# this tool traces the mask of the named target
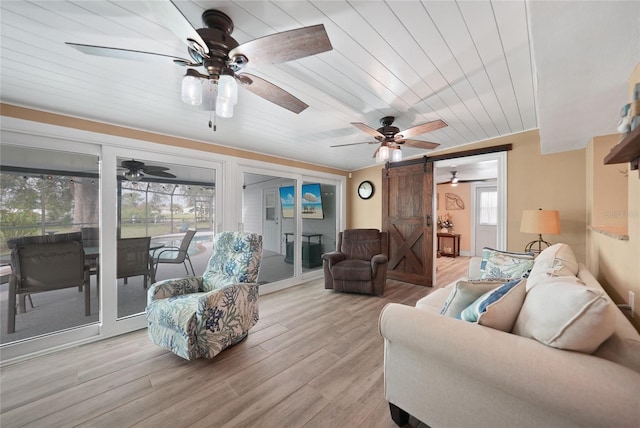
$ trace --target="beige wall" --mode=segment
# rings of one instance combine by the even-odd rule
[[[579,260],[584,261],[586,257],[586,217],[585,150],[581,150],[545,155],[540,154],[539,134],[537,130],[525,132],[472,144],[459,148],[430,153],[434,155],[512,143],[513,149],[507,153],[507,183],[508,188],[507,217],[507,249],[513,251],[522,251],[527,243],[537,237],[519,232],[522,210],[542,208],[560,210],[561,235],[543,237],[552,243],[565,242],[571,246]],[[362,202],[358,200],[355,192],[356,180],[352,179],[353,189],[349,191],[349,200],[353,209],[349,218],[349,227],[381,227],[381,196],[377,193],[372,200]],[[380,179],[379,166],[358,171],[358,177],[376,177]]]
[[[632,323],[640,331],[640,248],[640,172],[636,170],[629,171],[629,163],[603,166],[603,158],[609,151],[612,139],[595,138],[587,148],[588,154],[587,182],[593,183],[593,196],[588,199],[587,210],[591,213],[590,217],[595,223],[603,218],[599,210],[615,212],[615,218],[622,224],[615,224],[613,228],[602,227],[589,230],[587,234],[587,266],[611,296],[616,303],[626,303],[628,299],[628,291],[635,292],[635,311]],[[613,200],[609,199],[608,193],[612,191],[611,186],[599,185],[602,183],[620,179],[619,170],[627,170],[626,185],[626,194]],[[636,82],[640,82],[640,64],[638,64],[629,79],[629,95]],[[610,206],[600,204],[604,199]],[[603,220],[608,220],[605,215]]]
[[[513,139],[513,150],[508,153],[507,179],[508,187],[507,219],[508,223],[507,238],[507,246],[509,250],[522,251],[527,243],[538,238],[534,235],[519,232],[522,211],[541,208],[559,210],[561,235],[542,236],[544,239],[552,243],[564,242],[571,246],[578,260],[586,261],[586,215],[585,150],[578,150],[545,155],[540,154],[539,134],[537,130],[520,134],[518,139]],[[509,141],[504,136],[504,144]]]
[[[605,165],[602,160],[619,141],[619,134],[592,138],[587,148],[587,195],[587,224],[600,227],[623,229],[625,234],[627,227],[627,215],[628,165],[623,164]]]
[[[383,166],[377,165],[372,167],[350,173],[350,177],[347,181],[347,219],[346,223],[348,228],[381,228],[382,220],[382,174]],[[364,200],[358,197],[357,190],[359,184],[365,180],[371,181],[374,186],[374,193],[371,199]]]

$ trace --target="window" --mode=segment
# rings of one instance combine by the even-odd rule
[[[479,224],[484,225],[497,225],[497,191],[484,191],[480,193],[479,208],[478,212],[479,214]]]

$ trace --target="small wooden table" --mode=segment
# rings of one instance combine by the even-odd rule
[[[452,233],[442,233],[438,232],[437,235],[437,250],[442,256],[451,257],[455,258],[460,255],[460,234]],[[451,240],[450,246],[447,246],[447,240]]]

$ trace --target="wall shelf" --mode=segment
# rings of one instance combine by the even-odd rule
[[[626,227],[621,227],[599,226],[588,226],[589,230],[609,237],[618,240],[624,241],[628,241],[629,239],[628,231]]]
[[[637,127],[628,134],[625,138],[612,148],[610,152],[604,159],[604,164],[608,165],[611,164],[615,164],[631,162],[630,169],[635,170],[639,169],[640,153],[640,127]]]

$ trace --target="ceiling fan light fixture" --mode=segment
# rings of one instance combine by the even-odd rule
[[[394,162],[398,162],[402,161],[402,152],[400,147],[395,147],[391,152],[391,161]]]
[[[379,164],[387,162],[389,158],[389,148],[386,146],[381,146],[378,150],[376,156],[376,163],[380,163]]]
[[[459,179],[457,176],[457,171],[451,171],[452,177],[450,182],[451,186],[455,187],[456,186],[458,185]]]
[[[216,115],[223,118],[231,118],[233,115],[233,110],[238,98],[238,87],[235,77],[224,74],[219,77],[218,84],[218,88],[216,100]]]
[[[202,82],[200,78],[195,76],[190,73],[191,69],[189,69],[183,78],[182,83],[182,89],[181,94],[183,102],[190,105],[198,105],[202,104]]]
[[[127,179],[131,181],[139,181],[142,179],[143,175],[140,171],[136,170],[127,170],[129,171],[125,171],[123,175]]]

